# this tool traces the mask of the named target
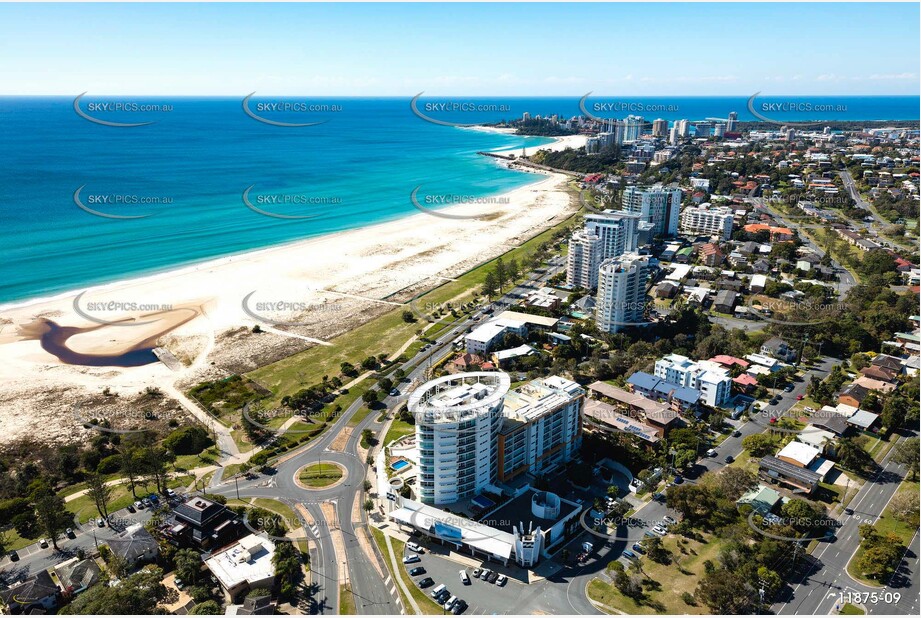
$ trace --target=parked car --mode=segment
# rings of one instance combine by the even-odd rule
[[[443,605],[444,609],[449,611],[453,608],[454,604],[458,601],[457,597],[452,595],[448,599]]]
[[[497,581],[499,573],[492,571],[486,580],[490,583],[494,583]]]
[[[631,551],[629,550],[625,550],[622,552],[624,556],[631,560],[637,560],[638,556]]]
[[[499,575],[495,583],[499,586],[503,586],[507,583],[508,579],[506,575],[502,574],[503,575]]]
[[[66,536],[69,538],[74,538],[75,536],[73,529],[68,527],[65,532]]]
[[[804,395],[800,394],[801,395],[797,395],[796,400],[799,401],[803,400],[804,399]]]
[[[464,612],[468,608],[468,604],[463,600],[458,600],[454,605],[451,611],[453,615],[458,615]]]
[[[105,527],[106,523],[105,519],[101,518],[98,518],[96,524],[97,522],[98,527]]]
[[[725,458],[725,463],[730,464],[734,462],[734,460],[733,456],[729,455],[728,454]]]
[[[403,564],[411,564],[421,562],[421,557],[417,554],[411,554],[403,557]]]
[[[794,385],[792,384],[788,384],[784,389],[784,391],[788,393],[793,391],[794,389]]]
[[[472,572],[472,577],[475,578],[479,578],[482,571],[482,569],[480,568],[474,568]]]
[[[41,548],[46,548],[48,547],[48,543],[47,539],[42,538],[41,540],[40,538],[39,544]]]
[[[178,577],[176,577],[174,581],[175,585],[178,590],[183,590],[185,586],[185,583]]]
[[[7,553],[9,557],[11,562],[15,562],[19,560],[20,558],[17,551],[13,550]]]
[[[673,483],[676,485],[683,483],[683,477],[680,475],[676,475],[674,478]]]
[[[440,593],[435,599],[438,604],[442,605],[452,596],[449,590],[446,589]]]
[[[136,513],[136,509],[133,505],[129,504],[126,508],[126,510],[130,513]]]
[[[424,589],[434,584],[434,580],[430,577],[426,577],[418,581],[418,583],[419,587]]]
[[[647,530],[645,531],[644,532],[644,537],[653,537],[657,536],[652,532],[653,531]]]
[[[444,584],[440,584],[431,591],[430,595],[433,599],[437,599],[441,594],[447,591],[447,586]]]
[[[670,516],[667,515],[663,517],[664,521],[669,524],[675,524],[676,520]]]
[[[144,509],[145,504],[141,501],[139,500],[135,502],[134,505],[136,509],[140,510]]]
[[[487,580],[492,571],[488,569],[483,569],[483,570],[480,575],[480,578],[485,581]]]
[[[463,569],[459,571],[459,576],[462,583],[462,584],[466,585],[470,585],[471,581],[470,582],[470,578],[465,569]]]
[[[426,573],[426,571],[424,567],[418,566],[420,567],[416,567],[409,570],[409,574],[412,576],[417,576]]]
[[[706,453],[707,456],[712,458],[717,456],[717,451],[713,449],[708,449]]]
[[[667,530],[663,527],[661,525],[657,525],[652,528],[652,532],[657,535],[662,536],[666,534],[667,534]]]
[[[665,494],[660,492],[657,492],[652,495],[653,500],[660,502],[664,501],[666,498]]]
[[[424,554],[425,552],[424,548],[420,545],[414,542],[409,542],[405,545],[409,550],[414,552],[418,554]]]
[[[639,554],[644,554],[646,553],[642,546],[638,543],[634,543],[631,549]]]

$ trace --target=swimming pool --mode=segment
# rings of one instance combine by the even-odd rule
[[[411,465],[409,461],[402,459],[392,462],[391,467],[393,470],[398,472],[407,467]]]

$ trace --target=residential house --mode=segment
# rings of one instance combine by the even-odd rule
[[[732,314],[738,297],[737,293],[730,290],[722,290],[718,292],[713,305],[715,310],[721,313]]]
[[[841,390],[838,395],[838,402],[841,403],[859,408],[868,395],[870,391],[861,385],[852,383]]]
[[[91,559],[80,560],[77,556],[52,567],[60,583],[61,588],[65,596],[75,596],[99,581],[101,576],[101,569],[95,560]]]
[[[0,591],[0,601],[3,605],[4,613],[17,614],[40,613],[54,609],[58,602],[60,592],[58,587],[52,579],[47,570],[40,570],[21,582],[12,585],[7,589]]]
[[[791,488],[795,492],[810,495],[818,488],[821,477],[818,473],[772,456],[764,456],[759,463],[759,477],[767,481]]]
[[[202,549],[221,547],[238,539],[246,530],[237,514],[225,506],[200,496],[192,496],[174,509],[163,528],[164,533],[176,543],[180,545]]]
[[[154,561],[159,554],[159,546],[156,540],[140,523],[128,527],[114,538],[106,541],[113,554],[125,562],[131,569],[141,564]]]
[[[797,357],[797,353],[795,349],[791,347],[788,343],[779,337],[772,337],[763,343],[760,349],[760,354],[767,356],[786,362],[793,362]]]

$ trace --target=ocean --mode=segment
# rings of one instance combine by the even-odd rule
[[[74,97],[0,97],[1,146],[0,153],[0,239],[5,253],[0,265],[0,303],[11,303],[157,272],[223,256],[372,224],[418,213],[409,197],[418,186],[419,201],[432,208],[460,201],[496,195],[540,179],[534,175],[506,169],[478,151],[530,148],[549,142],[549,138],[524,137],[471,130],[437,122],[473,124],[521,117],[522,113],[579,115],[579,98],[419,99],[414,113],[407,98],[279,99],[256,95],[245,103],[241,98],[160,98],[101,97],[88,94],[75,104]],[[621,118],[630,113],[664,119],[722,117],[737,110],[740,120],[753,120],[746,108],[747,97],[634,98],[615,112],[592,111],[595,115]],[[837,105],[828,119],[918,119],[918,97],[798,97],[812,105]],[[780,116],[792,121],[818,119],[808,111],[786,112]],[[612,98],[592,98],[588,102],[609,102]]]

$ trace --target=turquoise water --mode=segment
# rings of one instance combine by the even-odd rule
[[[408,197],[421,184],[420,196],[479,197],[498,194],[538,180],[532,175],[508,170],[476,152],[544,144],[550,140],[479,132],[425,122],[411,112],[408,99],[315,99],[309,103],[326,105],[325,111],[261,112],[261,116],[281,123],[323,122],[310,127],[280,127],[255,120],[242,111],[242,98],[105,99],[86,96],[78,105],[83,112],[108,122],[155,124],[130,128],[99,125],[76,114],[71,97],[0,97],[1,146],[0,157],[0,239],[5,253],[0,265],[0,303],[43,297],[227,255],[417,214]],[[471,124],[520,117],[522,113],[578,115],[579,97],[563,99],[478,100],[505,106],[504,110],[478,113],[429,113],[434,118]],[[812,102],[843,103],[848,111],[830,116],[835,119],[918,119],[918,97],[825,97]],[[720,117],[737,110],[740,120],[752,119],[745,108],[747,97],[680,97],[636,100],[673,106],[677,111],[644,115],[669,119]],[[161,111],[111,111],[97,108],[102,103],[161,105]],[[251,186],[250,204],[265,213],[304,219],[284,219],[257,213],[243,202],[242,195]],[[787,120],[812,120],[809,113],[792,113]],[[278,100],[253,99],[249,109]],[[144,218],[112,219],[87,212],[109,215]],[[296,196],[301,203],[270,201]],[[130,201],[151,198],[160,202],[139,204]],[[79,199],[86,211],[75,203],[74,194],[80,187]]]
[[[399,471],[411,465],[408,461],[400,459],[391,464],[391,468],[395,471]]]

